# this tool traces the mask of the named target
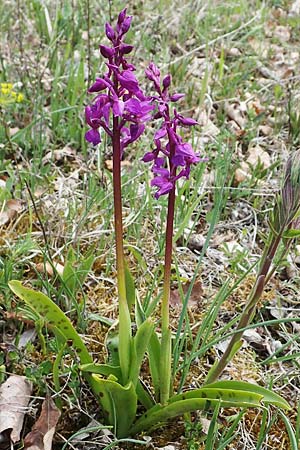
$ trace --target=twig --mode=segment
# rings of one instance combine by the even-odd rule
[[[49,259],[52,263],[53,265],[52,257],[51,257],[49,244],[45,228],[38,211],[36,205],[31,189],[27,181],[28,180],[24,180],[28,192],[33,205],[33,206],[36,216],[41,228],[43,237],[45,244],[46,249],[48,254]]]
[[[88,74],[88,85],[90,84],[91,68],[91,56],[90,29],[90,4],[89,0],[86,0],[87,19],[87,56]]]

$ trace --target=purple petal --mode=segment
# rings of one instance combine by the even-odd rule
[[[95,82],[88,90],[89,93],[98,92],[103,90],[107,88],[107,84],[103,79],[99,78],[97,78]]]
[[[156,132],[154,136],[154,140],[158,140],[164,137],[165,135],[166,137],[167,131],[164,123],[161,128],[158,130]]]
[[[157,157],[155,161],[155,166],[157,167],[161,167],[165,165],[165,161],[166,162],[164,157]]]
[[[145,125],[141,124],[131,124],[130,127],[130,133],[132,141],[132,142],[137,140],[141,135],[144,131],[145,129]]]
[[[93,128],[97,128],[100,126],[101,116],[101,111],[98,107],[97,104],[94,104],[86,106],[85,111],[85,116],[87,124],[91,126]]]
[[[122,87],[123,87],[134,94],[139,91],[138,81],[137,80],[132,71],[128,70],[124,70],[121,75],[120,73],[118,76],[118,78]]]
[[[190,126],[197,125],[198,123],[197,121],[191,118],[187,118],[182,116],[183,115],[179,115],[179,120],[182,125]]]
[[[185,96],[185,94],[183,94],[177,93],[179,94],[174,94],[170,96],[170,101],[172,102],[176,102]]]
[[[125,8],[119,13],[118,18],[118,24],[121,25],[121,24],[124,20],[126,16],[126,14],[127,8]]]
[[[103,57],[111,59],[114,56],[115,52],[114,48],[110,48],[110,47],[103,45],[99,45],[100,51]]]
[[[141,113],[141,110],[140,101],[134,98],[130,98],[130,99],[126,101],[126,111],[130,112],[132,114],[137,115]]]
[[[169,178],[170,174],[169,170],[165,168],[158,168],[160,167],[153,166],[152,171],[155,175],[159,175],[161,177],[165,178]]]
[[[183,155],[179,154],[178,154],[174,156],[173,156],[172,160],[172,164],[176,167],[181,166],[185,166],[186,163]]]
[[[167,179],[163,177],[155,177],[151,182],[151,186],[156,186],[160,188],[155,194],[155,198],[157,199],[162,195],[169,193],[173,188],[173,183],[171,182]]]
[[[127,16],[124,20],[122,24],[121,25],[121,30],[122,34],[128,33],[127,32],[129,29],[131,24],[132,18],[132,16]]]
[[[106,125],[109,126],[109,116],[111,107],[110,103],[105,103],[107,104],[103,106],[102,111],[103,117]]]
[[[154,78],[159,78],[160,76],[160,72],[158,68],[155,64],[151,62],[148,67],[145,71],[146,76],[152,81],[154,81]]]
[[[168,130],[168,134],[170,143],[177,145],[181,142],[182,142],[182,138],[176,133],[175,132],[172,127],[171,129],[169,126]]]
[[[105,31],[107,38],[111,41],[113,41],[115,38],[115,32],[112,26],[108,23],[106,23],[105,27]]]
[[[142,159],[145,162],[149,162],[154,160],[155,158],[155,154],[152,152],[147,152]]]
[[[154,82],[155,89],[159,92],[160,92],[160,72],[158,68],[156,67],[154,63],[150,63],[147,69],[145,70],[145,74],[148,79]]]
[[[196,157],[195,153],[192,147],[189,143],[184,143],[182,144],[178,144],[176,147],[176,153],[178,154],[182,154],[183,156],[192,157],[192,158]]]
[[[171,75],[169,74],[165,76],[163,80],[163,85],[164,89],[166,89],[170,86],[171,82]]]
[[[124,55],[124,54],[128,54],[135,48],[131,45],[130,45],[122,43],[119,49],[121,54]]]
[[[94,145],[98,145],[101,141],[100,134],[98,130],[96,129],[92,129],[85,133],[85,138],[86,140]]]
[[[117,98],[113,100],[113,114],[116,116],[121,117],[123,115],[124,109],[124,102],[121,100]]]

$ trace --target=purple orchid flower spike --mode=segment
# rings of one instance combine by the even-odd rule
[[[100,54],[107,60],[106,64],[108,69],[107,73],[102,77],[96,79],[96,80],[88,90],[89,93],[102,93],[96,96],[91,105],[86,106],[86,122],[92,128],[85,135],[86,140],[94,145],[98,145],[101,141],[101,135],[100,130],[103,129],[111,138],[116,131],[122,135],[121,144],[121,152],[130,144],[140,137],[145,128],[144,123],[151,119],[151,112],[155,107],[150,99],[145,96],[134,73],[135,67],[126,60],[125,56],[131,53],[133,46],[125,43],[124,40],[126,34],[130,28],[132,17],[126,15],[126,9],[123,9],[120,13],[117,20],[117,24],[115,28],[107,22],[105,26],[105,33],[111,44],[110,46],[100,44]],[[113,118],[118,118],[118,126],[113,127]],[[126,126],[127,122],[130,126]]]
[[[156,132],[154,137],[155,147],[151,152],[147,152],[143,158],[143,162],[153,162],[152,171],[154,175],[150,185],[157,188],[155,195],[156,200],[163,195],[168,195],[168,210],[167,214],[164,277],[161,310],[161,332],[160,387],[160,400],[162,404],[166,404],[169,398],[170,390],[171,366],[171,334],[169,324],[169,305],[171,274],[172,250],[176,181],[182,177],[189,178],[191,166],[203,160],[194,151],[191,145],[183,140],[182,136],[178,132],[178,128],[195,126],[197,122],[191,118],[187,118],[177,112],[175,108],[172,112],[170,104],[183,98],[182,94],[169,95],[169,89],[171,85],[171,75],[166,75],[161,82],[160,70],[152,62],[145,72],[148,79],[152,81],[156,92],[153,98],[157,105],[157,110],[154,116],[155,119],[162,119],[160,127]]]
[[[148,79],[152,81],[157,95],[153,97],[157,104],[157,111],[154,118],[163,118],[162,123],[154,138],[156,148],[151,152],[145,154],[143,160],[145,162],[153,161],[153,166],[152,170],[155,176],[151,184],[159,188],[155,195],[156,198],[169,193],[175,186],[176,181],[181,177],[189,178],[190,170],[191,165],[205,160],[195,153],[192,147],[188,142],[184,142],[182,137],[178,133],[177,129],[180,127],[189,127],[197,125],[197,121],[191,118],[187,118],[180,114],[174,108],[173,115],[171,115],[170,103],[175,102],[182,98],[184,94],[177,94],[169,95],[169,88],[171,84],[171,75],[166,75],[161,82],[161,77],[159,69],[152,62],[145,72]],[[162,168],[164,172],[161,174]]]
[[[126,296],[125,265],[124,256],[122,210],[121,167],[121,159],[125,148],[139,138],[145,130],[145,124],[151,117],[151,113],[155,106],[151,98],[145,96],[135,75],[135,67],[126,58],[132,51],[134,47],[124,42],[125,36],[130,28],[132,17],[126,15],[126,8],[120,12],[115,28],[108,22],[105,27],[106,38],[110,41],[110,45],[100,45],[100,55],[106,59],[107,72],[101,77],[97,78],[88,91],[96,96],[90,105],[86,106],[85,113],[86,121],[90,128],[85,135],[86,140],[93,145],[98,145],[101,141],[101,129],[111,138],[113,150],[113,192],[117,275],[119,306],[119,356],[123,383],[127,384],[130,371],[130,357],[132,345],[131,336],[131,321],[129,308]]]

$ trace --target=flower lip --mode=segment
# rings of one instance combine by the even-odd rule
[[[98,145],[101,141],[100,134],[98,130],[96,129],[91,129],[85,133],[85,138],[86,140],[94,145]]]

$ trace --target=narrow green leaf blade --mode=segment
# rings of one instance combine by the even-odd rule
[[[125,272],[125,278],[126,292],[126,296],[129,310],[135,303],[136,296],[134,280],[129,269],[125,259],[124,258]]]
[[[134,434],[156,427],[170,419],[184,414],[190,412],[198,410],[206,410],[214,408],[220,404],[220,407],[257,407],[261,406],[260,401],[262,396],[257,394],[257,395],[251,394],[251,401],[244,401],[226,400],[214,398],[189,398],[176,401],[172,401],[165,406],[159,405],[161,404],[155,406],[149,410],[142,416],[137,421],[130,429],[130,434]]]
[[[133,383],[136,387],[138,379],[141,365],[146,351],[148,346],[149,340],[154,330],[154,325],[149,318],[146,321],[142,323],[133,339],[133,343],[131,364],[129,378]]]
[[[267,405],[270,404],[277,406],[284,409],[291,409],[291,407],[286,400],[277,394],[270,390],[262,387],[258,385],[246,382],[229,380],[219,381],[205,386],[205,388],[231,389],[237,391],[246,391],[250,393],[262,395],[262,402]]]

